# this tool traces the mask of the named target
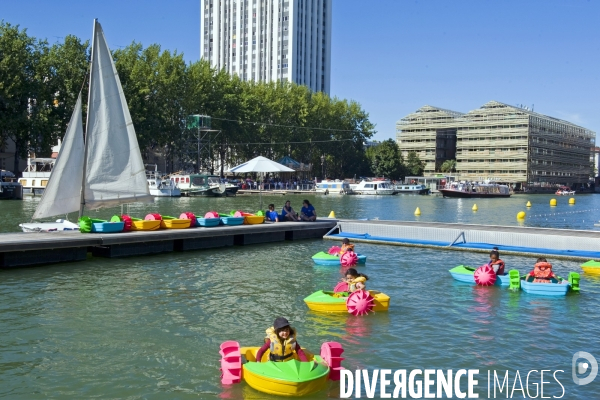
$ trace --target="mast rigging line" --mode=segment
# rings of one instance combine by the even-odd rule
[[[296,141],[274,142],[267,142],[245,143],[235,143],[231,144],[225,143],[226,146],[233,146],[256,145],[271,145],[294,144],[305,144],[316,143],[337,142],[348,141],[352,141],[355,139],[334,139],[330,140],[310,141]]]
[[[292,125],[286,125],[276,124],[261,122],[245,121],[229,119],[223,118],[211,117],[211,119],[216,120],[232,122],[236,122],[240,124],[245,123],[245,124],[264,125],[286,128],[302,129],[319,130],[329,131],[336,132],[349,132],[360,133],[360,130],[356,129],[349,130],[345,130],[332,128],[308,127]]]

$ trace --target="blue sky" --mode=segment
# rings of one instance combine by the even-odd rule
[[[491,100],[531,106],[538,112],[570,121],[600,133],[600,1],[579,0],[475,1],[334,0],[332,37],[332,96],[357,100],[369,114],[377,129],[375,139],[382,140],[395,136],[395,121],[426,104],[467,112]],[[99,18],[111,47],[126,46],[135,40],[146,46],[156,42],[166,49],[182,51],[189,62],[199,58],[199,0],[105,0],[98,2],[32,0],[28,1],[0,0],[0,18],[28,29],[29,34],[54,42],[71,33],[85,39],[91,37],[92,18]]]

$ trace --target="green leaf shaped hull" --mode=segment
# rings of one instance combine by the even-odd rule
[[[329,368],[319,356],[315,356],[313,361],[304,362],[293,360],[282,362],[248,362],[243,365],[243,375],[244,379],[250,386],[259,391],[271,394],[283,396],[305,396],[320,391],[325,387],[329,374]]]

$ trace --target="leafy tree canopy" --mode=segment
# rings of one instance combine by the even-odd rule
[[[376,132],[367,114],[357,102],[330,97],[323,92],[311,92],[307,87],[285,82],[246,82],[221,70],[214,69],[204,60],[186,64],[182,54],[165,50],[156,44],[146,47],[133,41],[129,46],[114,51],[113,55],[143,155],[158,150],[169,158],[172,170],[193,167],[210,169],[214,165],[234,164],[262,154],[275,160],[288,155],[303,163],[319,166],[323,157],[327,177],[339,178],[368,173],[371,162],[367,157],[362,144]],[[47,155],[52,145],[63,136],[80,89],[86,100],[90,50],[89,43],[69,34],[63,42],[49,46],[47,42],[28,36],[26,31],[0,20],[0,143],[9,137],[16,142],[18,152],[15,162],[15,173],[18,157],[26,157],[28,150]],[[198,131],[187,131],[185,123],[186,117],[193,114],[209,115],[212,119],[211,145],[200,161],[194,153],[198,136]],[[381,174],[399,174],[397,146],[391,141],[379,157]],[[313,167],[313,174],[319,176],[322,169]]]

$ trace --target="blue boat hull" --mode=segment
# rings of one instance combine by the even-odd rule
[[[521,280],[521,287],[523,291],[527,293],[532,294],[547,296],[565,296],[570,288],[570,284],[548,283],[540,283],[528,282],[524,280]]]
[[[458,281],[472,284],[476,284],[474,278],[474,274],[465,274],[450,272],[453,278]],[[510,279],[508,273],[503,275],[499,275],[496,280],[494,286],[506,286],[506,287],[510,285]]]
[[[219,225],[222,219],[218,218],[197,218],[197,226],[208,227],[214,227]]]
[[[244,217],[221,217],[220,219],[223,224],[228,226],[241,225],[244,223]]]
[[[314,263],[318,265],[327,266],[339,266],[340,264],[339,258],[335,260],[327,259],[325,259],[313,258]],[[358,264],[366,264],[366,261],[367,257],[365,255],[357,254],[358,258]]]
[[[111,233],[122,232],[124,228],[124,222],[95,222],[97,223],[92,223],[92,227],[91,232],[96,233]]]

